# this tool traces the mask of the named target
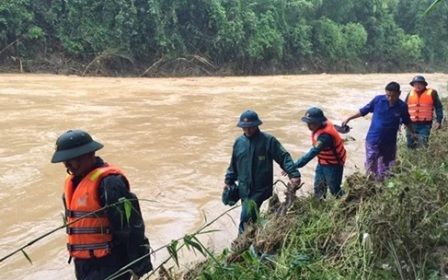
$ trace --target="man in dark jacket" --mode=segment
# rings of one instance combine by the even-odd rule
[[[119,168],[110,165],[95,155],[95,151],[101,149],[103,145],[93,140],[89,134],[81,130],[68,130],[57,139],[55,152],[50,162],[54,163],[63,162],[69,175],[66,179],[63,200],[66,211],[68,241],[67,246],[70,256],[70,260],[74,259],[76,279],[81,280],[93,280],[104,279],[113,274],[118,270],[132,261],[129,257],[129,248],[133,246],[135,242],[139,242],[140,246],[150,246],[143,234],[139,240],[131,240],[135,234],[135,230],[131,230],[131,220],[135,220],[136,213],[132,211],[130,220],[125,219],[124,206],[119,202],[123,198],[132,197],[128,181]],[[139,263],[139,271],[134,271],[139,277],[153,268],[147,258],[145,263]],[[130,273],[115,279],[130,279]],[[139,232],[144,233],[144,226],[141,222]],[[104,210],[100,209],[109,205],[115,205]]]
[[[280,166],[288,175],[293,185],[300,185],[300,174],[295,165],[290,155],[275,137],[266,133],[260,131],[259,127],[262,123],[255,111],[247,110],[241,114],[239,122],[237,124],[243,131],[243,135],[237,138],[233,146],[233,150],[230,164],[225,175],[225,184],[224,188],[228,188],[238,182],[238,187],[239,195],[242,201],[242,210],[240,219],[239,232],[243,233],[245,223],[250,221],[255,222],[258,211],[262,203],[272,195],[273,187],[273,161],[276,161]]]

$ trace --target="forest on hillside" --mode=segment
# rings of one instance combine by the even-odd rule
[[[448,1],[443,1],[430,14],[423,14],[434,0],[184,0],[1,0],[0,5],[0,71],[43,72],[103,75],[142,75],[146,76],[196,74],[254,74],[346,72],[446,71],[448,60]]]

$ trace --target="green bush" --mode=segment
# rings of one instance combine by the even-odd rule
[[[116,0],[97,1],[89,0],[47,1],[39,0],[5,0],[0,3],[0,51],[7,47],[0,55],[0,60],[13,56],[35,60],[51,56],[68,57],[73,61],[83,63],[115,50],[134,62],[136,69],[150,65],[161,58],[168,59],[200,55],[219,67],[231,67],[237,73],[259,73],[268,69],[288,70],[305,69],[309,71],[398,70],[427,67],[446,67],[448,59],[448,5],[439,5],[428,15],[423,14],[432,1],[408,0],[385,1],[355,0],[342,1],[326,0],[137,0],[130,1]]]

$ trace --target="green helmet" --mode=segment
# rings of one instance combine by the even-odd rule
[[[102,144],[93,140],[91,136],[87,132],[80,130],[69,130],[57,138],[55,152],[50,162],[54,163],[63,162],[100,149],[104,147]]]
[[[259,118],[257,113],[255,111],[249,110],[247,110],[241,114],[239,121],[237,124],[238,127],[243,128],[254,127],[258,126],[262,124],[262,122]]]
[[[312,107],[308,109],[305,114],[301,119],[304,122],[309,124],[310,123],[322,123],[326,121],[327,121],[327,119],[324,115],[323,111],[320,109],[316,107]]]
[[[411,86],[414,86],[414,83],[421,83],[425,85],[426,87],[428,84],[423,76],[419,75],[418,75],[414,77],[413,77],[412,81],[410,83]]]

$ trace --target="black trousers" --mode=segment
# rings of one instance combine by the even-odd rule
[[[76,259],[74,260],[76,279],[79,280],[104,280],[109,276],[113,274],[122,267],[126,265],[126,254],[118,254],[118,251],[105,257],[92,259]],[[122,280],[128,280],[132,277],[128,272],[127,274],[115,279]]]

